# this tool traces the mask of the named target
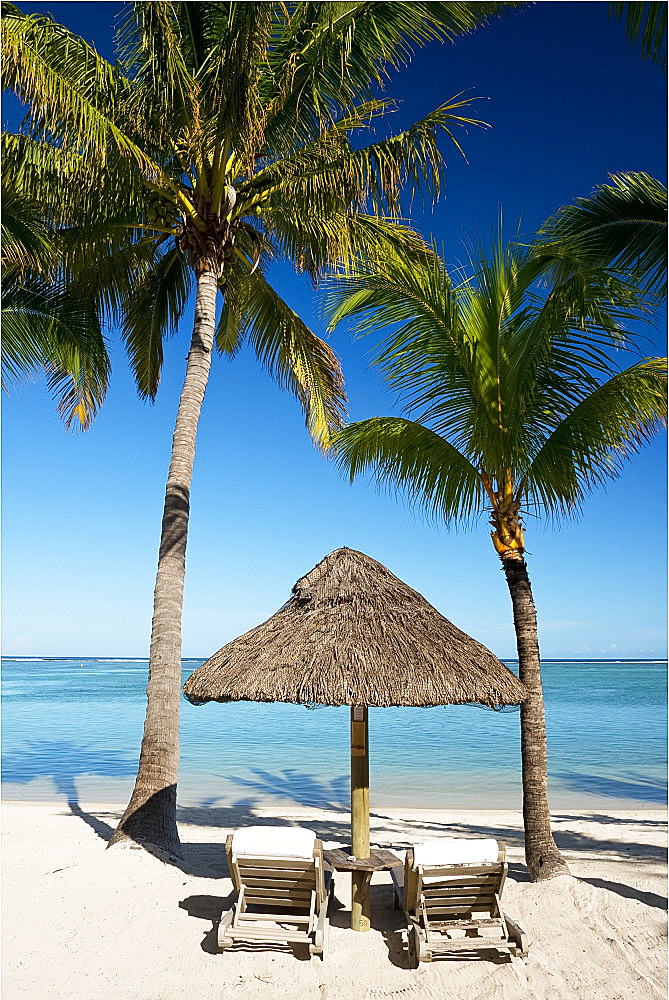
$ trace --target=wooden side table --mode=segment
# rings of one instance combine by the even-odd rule
[[[363,877],[356,880],[358,891],[362,896],[361,901],[363,914],[369,912],[368,903],[371,880],[374,872],[392,869],[403,865],[403,861],[388,849],[376,848],[370,848],[370,857],[362,859],[352,857],[352,847],[346,847],[323,851],[324,860],[335,870],[357,873]],[[352,929],[359,931],[367,931],[370,927],[369,917],[362,915],[359,921],[360,926],[356,926],[352,911]]]

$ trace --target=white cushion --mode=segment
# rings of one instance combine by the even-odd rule
[[[237,830],[233,835],[232,848],[233,854],[261,857],[290,857],[312,859],[316,837],[313,831],[298,827],[272,826],[252,826]]]
[[[481,838],[472,840],[468,839],[446,837],[430,840],[414,845],[414,862],[415,866],[429,867],[454,864],[494,863],[498,860],[498,845],[496,840]]]

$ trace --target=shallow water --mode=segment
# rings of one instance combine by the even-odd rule
[[[132,791],[144,720],[147,661],[116,659],[51,659],[5,658],[2,662],[2,793],[4,798],[124,803]],[[542,667],[549,743],[549,795],[552,808],[646,808],[667,802],[667,671],[665,662],[545,662]],[[348,708],[307,709],[294,705],[243,703],[194,707],[182,698],[179,803],[186,806],[277,801],[310,806],[347,805],[349,781]],[[370,709],[370,797],[373,806],[458,807],[519,807],[521,803],[519,713],[453,706],[433,709]],[[183,680],[203,661],[183,660]]]

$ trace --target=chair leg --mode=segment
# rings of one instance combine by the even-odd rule
[[[227,932],[232,922],[234,915],[234,908],[226,912],[221,918],[219,923],[217,937],[219,948],[223,951],[231,947],[233,942],[231,938],[227,936]]]
[[[426,941],[418,930],[419,951],[418,951],[419,962],[432,962],[432,951],[428,947]]]
[[[419,967],[421,946],[418,928],[415,924],[411,924],[408,929],[408,946],[409,968],[416,969]]]

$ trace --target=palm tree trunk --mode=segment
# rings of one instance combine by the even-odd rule
[[[524,823],[526,864],[532,881],[546,880],[558,875],[570,874],[569,869],[556,846],[551,831],[547,792],[547,744],[536,615],[526,564],[521,553],[507,552],[501,557],[512,601],[519,665],[519,675],[529,692],[529,697],[521,706],[521,743]]]
[[[179,857],[181,849],[176,822],[176,799],[179,762],[179,726],[181,687],[181,626],[190,494],[197,428],[210,369],[215,328],[217,274],[215,262],[204,262],[198,280],[193,334],[176,421],[165,499],[154,602],[145,724],[136,783],[130,801],[109,845],[130,839]]]

